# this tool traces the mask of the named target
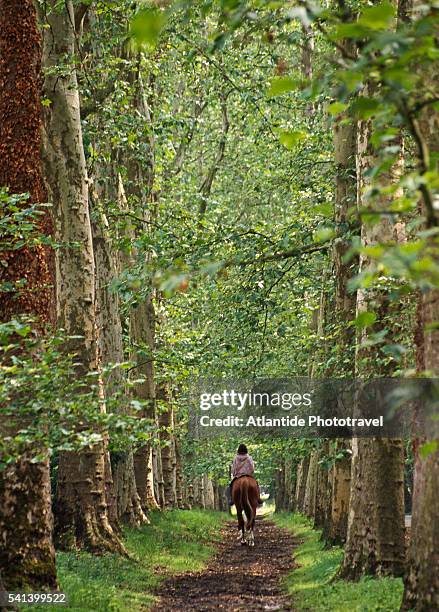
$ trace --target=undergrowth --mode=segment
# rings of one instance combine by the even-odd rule
[[[303,542],[294,551],[295,560],[299,566],[290,573],[285,580],[285,586],[293,599],[294,610],[320,612],[395,612],[399,610],[403,591],[402,579],[392,578],[378,578],[366,577],[357,582],[349,582],[342,580],[333,580],[343,558],[343,549],[339,547],[326,548],[320,538],[321,532],[312,528],[310,521],[301,515],[285,513],[274,515],[275,522],[280,526],[288,528]]]
[[[155,602],[154,591],[164,579],[175,574],[202,570],[214,551],[214,543],[220,539],[221,528],[228,517],[225,513],[198,510],[182,511],[175,510],[167,512],[154,512],[149,515],[152,524],[136,529],[125,529],[124,534],[124,542],[134,559],[126,559],[117,555],[96,556],[82,552],[57,553],[57,565],[60,590],[67,593],[68,605],[62,608],[78,612],[132,612],[148,610]],[[48,610],[47,606],[32,606],[32,610]]]

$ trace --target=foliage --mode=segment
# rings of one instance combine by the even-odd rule
[[[8,424],[0,442],[1,458],[0,468],[12,462],[26,450],[31,452],[34,461],[44,458],[46,452],[78,450],[102,440],[104,428],[111,434],[113,447],[118,448],[148,439],[155,428],[150,421],[139,416],[144,407],[142,403],[134,401],[129,404],[125,414],[121,413],[122,395],[117,393],[106,403],[106,411],[102,411],[102,400],[99,393],[100,376],[110,375],[112,369],[123,367],[123,364],[115,364],[102,373],[91,373],[84,379],[76,375],[75,356],[62,350],[68,338],[60,331],[55,334],[42,335],[35,331],[34,321],[27,317],[0,324],[0,395],[1,417]]]

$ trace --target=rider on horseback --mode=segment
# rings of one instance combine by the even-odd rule
[[[227,491],[227,496],[229,501],[229,505],[233,505],[231,492],[232,490],[233,482],[238,478],[242,476],[249,476],[254,478],[254,472],[255,468],[253,459],[249,454],[245,444],[240,444],[237,453],[234,458],[231,469],[232,480]],[[263,502],[260,498],[259,484],[258,486],[259,496],[258,505],[262,505]]]

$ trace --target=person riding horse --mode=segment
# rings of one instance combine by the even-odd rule
[[[235,480],[243,476],[249,476],[255,479],[254,474],[255,468],[253,458],[248,454],[248,450],[245,444],[240,444],[238,448],[237,453],[234,458],[231,468],[232,479],[228,489],[228,493],[229,505],[233,505],[232,496],[232,490]],[[260,498],[260,491],[258,483],[255,478],[258,490],[258,505],[262,505],[262,501]]]

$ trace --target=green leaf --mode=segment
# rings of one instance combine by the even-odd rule
[[[134,41],[140,45],[146,44],[151,47],[155,47],[158,41],[159,36],[166,22],[166,14],[158,9],[152,8],[147,8],[138,12],[132,19],[130,29],[131,36]]]
[[[422,459],[426,459],[429,455],[435,452],[438,448],[438,443],[436,440],[432,440],[423,444],[419,449],[419,452]]]
[[[291,77],[285,76],[287,77],[277,77],[272,80],[269,88],[267,91],[267,97],[275,97],[291,91],[296,90],[299,84],[298,80]]]
[[[385,30],[390,26],[395,16],[395,7],[389,2],[385,1],[380,4],[366,8],[362,13],[358,21],[358,24],[369,28],[373,30]]]
[[[281,131],[279,135],[279,142],[289,150],[294,149],[295,145],[304,140],[307,136],[307,132],[303,131]]]
[[[376,321],[377,315],[373,312],[365,311],[360,313],[359,313],[355,320],[354,319],[354,324],[358,329],[362,329],[371,326]]]
[[[360,96],[354,100],[351,106],[351,110],[354,115],[359,118],[364,119],[368,119],[374,115],[379,107],[379,102],[373,98],[365,97]]]
[[[354,38],[361,38],[365,36],[368,32],[366,28],[358,23],[352,23],[350,24],[342,24],[338,25],[335,34],[331,37],[337,40],[347,39]]]
[[[317,242],[325,242],[333,238],[335,234],[334,229],[330,227],[322,227],[317,230],[314,234],[314,240]]]
[[[338,101],[333,103],[328,106],[328,112],[332,115],[337,115],[343,112],[348,106],[347,104]]]

